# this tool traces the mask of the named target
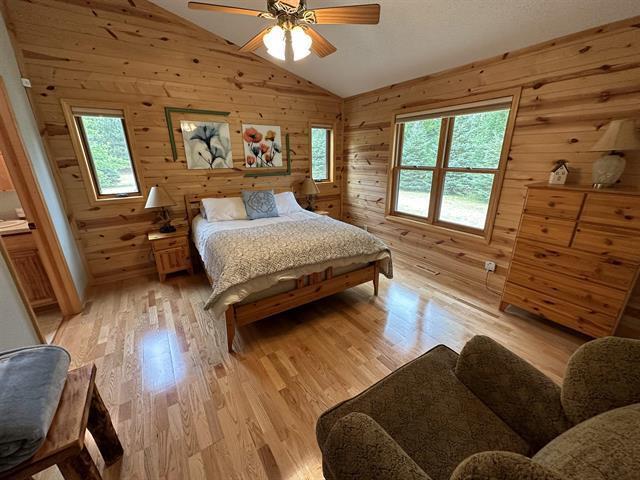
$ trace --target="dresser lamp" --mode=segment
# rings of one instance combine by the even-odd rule
[[[319,189],[313,179],[307,177],[303,182],[301,188],[301,193],[307,196],[307,210],[312,211],[314,210],[314,197],[319,193]]]
[[[602,136],[590,150],[610,153],[604,155],[593,163],[592,172],[593,188],[599,188],[612,187],[618,182],[625,168],[626,161],[620,152],[627,150],[640,150],[640,135],[637,130],[633,119],[621,119],[617,120],[612,120]]]
[[[161,217],[163,221],[163,225],[160,229],[160,233],[171,233],[176,231],[175,227],[171,225],[171,220],[169,212],[166,207],[177,205],[165,189],[159,186],[153,186],[150,190],[144,209],[161,208]]]

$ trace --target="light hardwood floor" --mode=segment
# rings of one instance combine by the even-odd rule
[[[436,283],[437,277],[426,278],[397,267],[395,280],[382,279],[380,297],[374,297],[368,284],[240,329],[236,339],[237,354],[227,354],[223,318],[214,318],[202,308],[210,290],[203,276],[177,276],[162,284],[152,276],[96,287],[84,313],[64,323],[56,341],[72,353],[74,366],[94,361],[98,368],[97,382],[125,449],[124,461],[105,472],[105,478],[140,479],[261,479],[322,478],[320,454],[316,444],[314,429],[318,414],[334,404],[354,395],[403,364],[442,342],[458,351],[473,334],[487,334],[513,349],[557,380],[561,378],[569,355],[586,339],[548,324],[499,313],[495,295],[480,291],[475,299],[462,297],[451,287]],[[36,478],[59,478],[59,473],[48,471]]]

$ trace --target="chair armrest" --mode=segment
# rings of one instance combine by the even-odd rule
[[[358,412],[349,414],[337,421],[330,431],[326,441],[322,447],[324,472],[326,477],[333,480],[376,480],[383,479],[406,480],[432,480],[404,451],[385,431],[380,425],[367,415]]]
[[[465,345],[458,359],[455,372],[459,380],[476,395],[479,399],[528,443],[532,449],[532,453],[537,451],[554,438],[572,426],[565,415],[561,402],[560,387],[533,366],[488,337],[476,336]]]
[[[568,480],[564,477],[561,477],[555,472],[533,461],[529,458],[512,452],[492,451],[472,455],[459,464],[449,480]]]

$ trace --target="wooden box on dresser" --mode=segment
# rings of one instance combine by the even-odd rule
[[[510,304],[594,337],[610,335],[614,333],[636,280],[640,263],[640,190],[623,188],[595,189],[588,186],[533,184],[528,186],[525,205],[521,218],[513,254],[502,297],[501,310]]]

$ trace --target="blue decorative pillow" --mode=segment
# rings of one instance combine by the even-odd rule
[[[279,216],[276,204],[274,193],[272,190],[262,190],[260,191],[242,191],[242,195],[247,215],[252,220],[262,218],[277,217]]]

